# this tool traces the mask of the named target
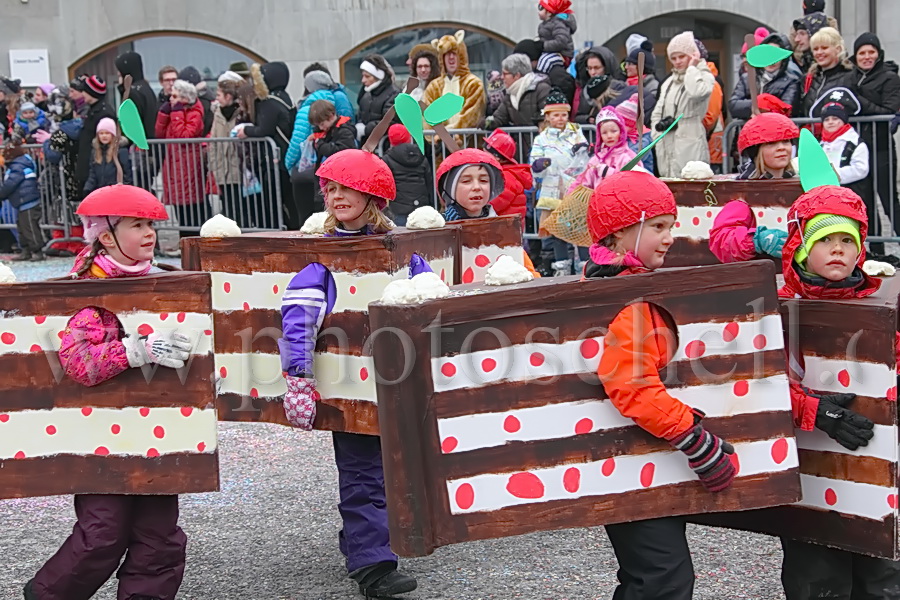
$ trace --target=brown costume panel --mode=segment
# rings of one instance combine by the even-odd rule
[[[371,330],[392,327],[401,332],[376,336],[374,344],[386,487],[390,507],[391,545],[400,555],[420,557],[443,545],[558,528],[589,526],[673,515],[748,509],[787,503],[799,499],[799,477],[772,263],[758,262],[663,271],[626,277],[584,281],[556,278],[503,287],[467,286],[453,289],[449,297],[414,306],[370,305]],[[708,494],[690,469],[684,456],[622,416],[609,402],[596,374],[608,324],[623,307],[634,301],[652,302],[670,315],[678,337],[678,349],[661,377],[672,395],[707,414],[706,427],[734,443],[739,474],[732,487],[720,494]],[[528,330],[543,323],[551,325],[532,336]],[[710,307],[710,317],[696,307]]]

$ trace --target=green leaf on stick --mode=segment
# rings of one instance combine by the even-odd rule
[[[428,124],[433,126],[448,120],[460,112],[463,106],[465,101],[463,97],[455,94],[447,94],[438,98],[425,109],[424,114],[425,120]]]
[[[123,134],[135,144],[139,148],[146,151],[149,148],[142,120],[136,106],[130,98],[121,103],[118,109],[118,118]]]
[[[678,116],[668,128],[659,136],[648,145],[629,162],[622,169],[622,171],[630,171],[639,163],[646,154],[676,126],[683,116],[683,114]]]
[[[395,110],[401,121],[416,142],[422,152],[424,153],[423,116],[421,108],[419,104],[411,95],[403,93],[397,96],[395,100]]]
[[[803,129],[800,134],[799,149],[799,174],[803,190],[807,192],[814,188],[829,185],[839,186],[840,182],[838,176],[823,149],[813,134],[808,129]]]
[[[756,68],[764,68],[780,62],[791,56],[792,52],[788,50],[768,44],[753,46],[747,52],[746,56],[748,64]]]

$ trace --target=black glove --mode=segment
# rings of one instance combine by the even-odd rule
[[[819,399],[815,426],[826,433],[841,445],[850,450],[856,450],[861,446],[867,446],[874,435],[874,423],[870,420],[845,407],[856,398],[856,394],[840,394],[820,395],[811,393],[810,395]]]
[[[580,150],[590,148],[590,147],[589,143],[585,142],[575,144],[572,149],[572,151],[573,155],[577,154]]]

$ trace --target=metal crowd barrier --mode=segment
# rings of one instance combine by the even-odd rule
[[[153,192],[166,206],[170,219],[156,223],[159,232],[197,233],[204,222],[213,215],[221,213],[236,221],[244,232],[284,229],[279,169],[281,159],[279,147],[269,138],[244,139],[230,138],[198,138],[192,139],[150,140],[147,152],[131,146],[128,153],[130,164],[123,165],[126,181]],[[79,198],[69,198],[66,189],[65,164],[52,165],[47,162],[41,144],[32,144],[24,146],[35,162],[41,199],[41,228],[54,236],[46,243],[45,248],[57,242],[82,241],[79,233],[80,221],[74,213]],[[17,212],[6,200],[0,203],[0,230],[15,230]]]
[[[895,115],[872,115],[851,118],[850,122],[868,144],[870,156],[877,159],[870,161],[870,171],[868,179],[871,183],[871,197],[863,198],[869,211],[870,231],[869,242],[900,242],[900,205],[898,205],[897,180],[897,159],[894,138],[890,128]],[[738,171],[740,166],[733,163],[732,151],[736,146],[736,140],[746,121],[732,120],[727,124],[723,133],[723,173],[730,173]],[[801,127],[821,123],[821,119],[807,118],[793,118],[792,121]],[[872,135],[862,135],[870,131]],[[877,158],[882,158],[881,166]],[[886,167],[887,173],[881,173]]]

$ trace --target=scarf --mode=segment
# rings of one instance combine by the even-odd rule
[[[844,134],[852,128],[851,123],[845,123],[842,127],[837,130],[833,132],[829,132],[823,129],[822,134],[822,141],[828,143],[832,142]]]
[[[454,202],[448,202],[445,209],[444,216],[445,221],[467,220],[468,219],[486,218],[492,216],[496,216],[496,213],[492,214],[492,205],[489,203],[484,206],[480,214],[473,217],[468,215],[468,214],[461,206]]]
[[[617,254],[607,247],[594,243],[589,249],[590,259],[598,265],[620,265],[633,272],[645,272],[649,271],[638,257],[630,250],[623,255]]]
[[[508,88],[508,92],[512,106],[515,110],[519,109],[520,100],[536,76],[533,73],[529,73],[518,79]]]
[[[83,278],[98,278],[98,279],[142,276],[147,274],[152,269],[152,261],[141,261],[134,265],[125,265],[113,259],[103,251],[102,251],[94,257],[92,266]],[[91,251],[91,245],[86,245],[76,258],[71,274],[77,272]]]
[[[879,286],[867,290],[868,283],[862,270],[857,266],[848,278],[837,282],[828,280],[812,273],[808,272],[792,261],[791,265],[799,277],[799,289],[790,280],[786,280],[784,285],[778,292],[780,297],[795,298],[807,298],[833,300],[842,299],[853,299],[867,296],[877,291]]]
[[[234,103],[228,106],[219,106],[220,110],[226,121],[230,121],[235,112],[237,111],[238,107],[237,103]]]
[[[631,77],[627,77],[626,82],[627,86],[634,86],[636,87],[639,83],[639,79],[637,75]]]

